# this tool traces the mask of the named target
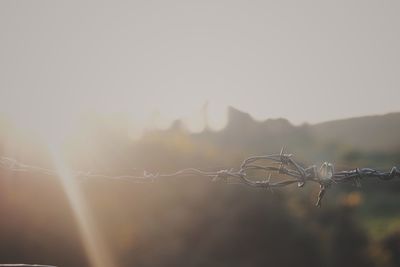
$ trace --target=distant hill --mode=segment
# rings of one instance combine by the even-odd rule
[[[219,131],[213,131],[207,130],[199,134],[194,134],[195,137],[201,139],[210,141],[216,145],[222,147],[248,151],[251,153],[264,153],[268,151],[279,151],[282,146],[286,146],[288,147],[296,144],[295,146],[308,144],[313,139],[310,125],[294,126],[287,120],[282,118],[276,119],[268,119],[264,121],[259,121],[255,120],[247,113],[238,110],[232,107],[229,107],[228,112],[228,122],[225,128]]]
[[[128,163],[134,161],[141,162],[145,154],[150,158],[158,157],[160,161],[166,158],[179,158],[191,156],[196,157],[201,156],[210,158],[213,154],[217,158],[233,156],[240,158],[246,155],[262,154],[279,152],[282,146],[286,147],[288,151],[311,161],[322,159],[327,160],[335,160],[340,157],[344,157],[348,161],[347,155],[355,152],[360,153],[364,157],[368,157],[373,154],[383,158],[382,154],[393,155],[400,155],[400,113],[393,113],[385,115],[360,117],[326,122],[315,124],[292,125],[288,120],[281,118],[275,119],[255,120],[251,115],[229,106],[228,113],[228,121],[226,127],[218,131],[214,131],[207,128],[201,133],[191,133],[186,130],[184,124],[178,120],[167,130],[155,130],[145,133],[141,139],[134,141],[124,131],[113,131],[102,125],[93,127],[95,130],[77,138],[71,148],[76,147],[79,155],[83,155],[82,148],[90,154],[94,154],[105,162],[113,161],[117,162],[123,159]],[[6,135],[10,136],[10,130],[6,123],[0,121],[0,150],[7,154],[5,144],[12,142]],[[16,147],[20,147],[19,151],[31,150],[31,154],[37,155],[39,149],[30,147],[29,142],[35,142],[29,138],[25,140],[19,140]],[[180,155],[181,151],[185,151],[186,155]]]
[[[312,126],[314,133],[319,137],[325,140],[333,140],[351,145],[361,150],[374,151],[394,151],[400,149],[400,113],[392,113],[384,115],[369,116],[354,118],[333,121],[317,124]]]
[[[226,127],[220,131],[215,132],[207,130],[199,134],[195,134],[196,138],[208,139],[219,145],[226,146],[250,149],[256,153],[266,149],[276,151],[282,146],[293,147],[302,149],[320,144],[339,144],[358,151],[379,152],[394,152],[400,150],[400,113],[392,113],[384,115],[370,116],[331,121],[312,125],[306,124],[295,126],[285,119],[269,119],[262,121],[254,120],[249,114],[231,107],[228,109],[228,122]]]

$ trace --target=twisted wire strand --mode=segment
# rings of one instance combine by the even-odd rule
[[[30,264],[0,264],[0,267],[55,267],[57,266],[50,265],[46,265]]]
[[[260,156],[255,156],[249,157],[243,161],[238,171],[232,169],[224,169],[216,171],[205,171],[194,168],[188,168],[165,174],[145,172],[144,170],[143,175],[116,175],[118,176],[79,171],[73,171],[72,175],[80,181],[96,179],[121,180],[142,183],[153,182],[165,178],[188,176],[196,176],[209,178],[213,181],[223,181],[229,184],[240,184],[253,187],[270,189],[284,187],[297,183],[298,187],[302,187],[308,182],[319,183],[320,189],[317,200],[316,206],[320,207],[327,189],[334,184],[352,182],[357,186],[361,186],[361,180],[367,178],[378,178],[385,181],[395,178],[400,178],[400,172],[397,167],[393,167],[389,172],[381,171],[369,168],[358,168],[350,170],[335,172],[333,164],[324,162],[318,171],[315,165],[305,167],[293,159],[293,155],[284,153],[284,148],[280,153]],[[5,157],[0,157],[0,168],[7,169],[16,172],[34,173],[52,176],[57,176],[58,174],[56,170],[29,165],[19,162],[13,158]],[[263,171],[269,175],[265,177],[250,176],[251,171]],[[270,173],[275,173],[279,174],[280,179],[273,178]]]

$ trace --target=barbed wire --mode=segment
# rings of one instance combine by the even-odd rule
[[[58,267],[53,265],[48,265],[34,264],[0,264],[0,267]]]
[[[271,189],[289,186],[296,183],[301,188],[308,182],[317,183],[321,187],[316,202],[316,206],[320,207],[324,196],[326,192],[332,185],[350,182],[359,187],[361,186],[361,180],[367,178],[377,178],[384,181],[396,178],[400,178],[400,172],[397,167],[393,167],[389,172],[381,171],[369,168],[359,168],[348,170],[335,172],[333,163],[324,162],[319,169],[314,165],[306,167],[294,160],[292,154],[285,154],[283,147],[279,154],[274,154],[250,157],[244,160],[238,170],[233,169],[224,169],[216,171],[205,171],[194,168],[183,169],[169,174],[152,173],[144,171],[142,175],[120,175],[116,176],[103,174],[98,174],[91,172],[74,171],[70,173],[79,180],[83,181],[94,179],[124,180],[138,183],[153,182],[160,179],[183,176],[198,176],[210,178],[214,182],[219,181],[223,181],[229,184],[243,184],[251,187]],[[0,168],[6,169],[17,172],[36,173],[51,176],[59,176],[56,170],[29,165],[20,162],[12,158],[6,157],[0,157]],[[255,171],[262,171],[268,174],[262,178],[250,174]],[[276,181],[276,177],[272,177],[271,173],[277,173],[280,179]]]

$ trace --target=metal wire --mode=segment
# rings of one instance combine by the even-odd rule
[[[314,165],[308,167],[304,167],[295,161],[292,154],[286,154],[282,147],[281,153],[277,154],[250,157],[245,159],[238,170],[230,169],[226,169],[215,171],[205,171],[193,168],[182,169],[170,174],[151,173],[144,171],[142,175],[125,175],[115,176],[103,174],[98,174],[90,172],[75,171],[71,173],[79,180],[84,181],[92,179],[122,180],[140,183],[153,182],[165,178],[184,176],[197,176],[210,178],[213,181],[223,181],[230,184],[241,184],[253,187],[270,189],[283,187],[295,184],[302,188],[307,182],[319,183],[320,189],[317,200],[316,206],[320,207],[327,189],[336,184],[352,182],[357,186],[361,186],[361,180],[367,178],[378,178],[382,180],[390,180],[394,178],[400,178],[400,172],[398,168],[394,167],[388,172],[365,168],[335,172],[333,164],[324,162],[319,169]],[[14,159],[7,157],[0,157],[0,168],[6,169],[17,172],[36,173],[51,176],[58,176],[57,170],[48,169],[21,163]],[[255,171],[265,171],[268,175],[264,177],[258,177],[250,174]],[[271,177],[271,173],[277,173],[280,177],[278,181],[276,178]]]
[[[0,267],[55,267],[57,266],[49,265],[45,265],[29,264],[0,264]]]

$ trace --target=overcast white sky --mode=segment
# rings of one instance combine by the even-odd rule
[[[21,123],[51,124],[82,113],[123,114],[141,127],[158,112],[162,120],[180,117],[195,118],[205,102],[209,102],[210,122],[216,126],[223,125],[226,106],[231,105],[248,112],[259,119],[285,117],[294,123],[315,122],[347,117],[400,111],[400,1],[350,1],[242,1],[226,0],[178,1],[174,0],[144,1],[35,1],[1,0],[0,5],[0,112]]]

